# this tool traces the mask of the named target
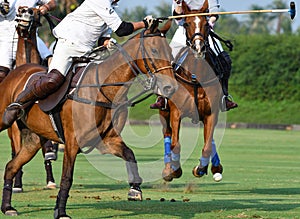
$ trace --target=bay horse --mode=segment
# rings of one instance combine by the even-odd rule
[[[65,145],[61,181],[54,211],[55,218],[70,218],[66,213],[66,206],[73,179],[74,165],[79,149],[89,151],[95,148],[104,154],[112,154],[126,161],[129,185],[128,200],[142,200],[142,192],[140,188],[142,180],[138,172],[137,162],[133,151],[127,147],[120,134],[125,124],[128,112],[127,107],[133,101],[127,98],[127,93],[132,83],[140,83],[144,89],[140,93],[145,95],[145,91],[156,90],[158,86],[164,96],[169,97],[175,92],[177,85],[171,64],[172,57],[170,48],[164,34],[165,30],[160,30],[153,27],[149,30],[144,30],[132,37],[122,46],[116,44],[118,50],[101,63],[92,62],[87,65],[74,89],[68,95],[61,107],[60,115],[62,124]],[[25,64],[12,71],[3,82],[4,84],[0,88],[0,92],[5,94],[0,104],[0,131],[5,129],[2,119],[5,109],[16,97],[26,85],[30,86],[30,79],[27,83],[28,78],[34,79],[34,73],[44,71],[43,67],[33,64]],[[25,144],[14,158],[6,164],[1,209],[5,215],[17,215],[17,210],[11,206],[12,188],[12,179],[19,169],[33,158],[41,145],[34,144]],[[28,128],[42,138],[42,143],[46,139],[50,139],[56,142],[62,142],[53,128],[48,115],[41,110],[36,102],[21,120]]]
[[[18,35],[18,39],[16,55],[16,67],[20,66],[27,63],[33,63],[40,64],[42,60],[41,59],[39,52],[37,48],[37,27],[41,26],[40,19],[40,11],[36,8],[32,8],[25,6],[19,6],[16,18],[16,30]],[[19,151],[22,146],[22,141],[21,132],[18,127],[17,123],[14,123],[11,128],[8,129],[8,135],[11,141],[12,153],[13,158]],[[52,165],[50,160],[45,160],[44,162],[46,173],[46,188],[51,189],[57,188],[54,179],[52,169]],[[16,175],[15,178],[13,190],[15,192],[22,192],[23,189],[22,177],[23,173],[21,168]],[[45,147],[42,147],[43,155],[45,155]],[[51,141],[48,141],[44,144],[52,144]],[[25,127],[21,128],[25,130]],[[34,133],[31,134],[35,135]]]
[[[182,173],[180,158],[181,145],[179,139],[180,127],[182,118],[187,117],[191,118],[193,123],[197,123],[202,120],[204,128],[204,145],[202,150],[202,154],[199,165],[195,166],[192,172],[194,176],[199,177],[206,176],[210,157],[212,162],[211,170],[215,181],[220,181],[222,177],[223,168],[220,162],[215,143],[213,139],[214,130],[218,120],[220,108],[219,104],[223,95],[221,86],[218,77],[213,69],[213,65],[212,52],[209,45],[208,40],[210,29],[206,16],[191,16],[185,18],[184,28],[185,28],[188,45],[182,49],[176,56],[173,64],[176,79],[179,83],[179,88],[168,102],[168,110],[160,110],[160,118],[163,128],[165,152],[164,158],[165,166],[162,172],[162,176],[165,181],[171,181],[175,178],[181,177]],[[201,10],[190,10],[183,0],[182,7],[185,14],[194,14],[206,12],[208,8],[208,3],[206,0]]]

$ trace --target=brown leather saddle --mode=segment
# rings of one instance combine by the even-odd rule
[[[73,59],[73,63],[69,71],[66,76],[66,79],[64,83],[57,91],[45,98],[41,100],[39,100],[38,104],[41,110],[47,113],[51,111],[56,107],[63,103],[65,99],[66,95],[70,89],[73,89],[76,85],[78,81],[86,66],[87,65],[83,65],[77,66],[79,64],[86,64],[90,62],[91,61],[89,58],[85,57],[74,57]],[[39,72],[35,74],[44,74],[44,71],[43,73]]]

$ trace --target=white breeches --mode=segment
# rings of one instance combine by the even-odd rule
[[[17,40],[18,35],[17,35],[15,27],[15,22],[13,21],[4,20],[0,22],[0,66],[3,66],[12,69],[13,65],[12,67],[13,61],[14,61],[16,56]]]
[[[170,45],[172,49],[172,54],[174,59],[180,50],[181,49],[186,46],[186,37],[185,30],[183,26],[178,26],[178,27],[170,43]],[[218,54],[213,45],[213,43],[211,38],[209,35],[209,43],[212,50],[217,54]],[[217,44],[220,49],[220,52],[224,51],[223,50],[221,43],[220,44],[219,40],[215,39]]]
[[[82,47],[78,46],[75,44],[64,39],[59,38],[57,42],[56,47],[55,47],[52,60],[49,66],[48,72],[49,72],[53,69],[57,69],[59,71],[65,76],[66,76],[68,69],[71,67],[72,63],[72,57],[80,57],[86,55],[89,50],[85,49]]]

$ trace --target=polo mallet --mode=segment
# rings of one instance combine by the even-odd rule
[[[258,10],[254,10],[238,11],[220,12],[203,13],[199,13],[182,15],[171,16],[163,18],[160,18],[164,20],[171,19],[181,18],[195,16],[202,16],[221,15],[238,14],[242,14],[261,13],[284,13],[288,12],[289,13],[292,20],[293,20],[296,15],[296,11],[295,2],[290,2],[290,8],[288,9],[274,9]]]

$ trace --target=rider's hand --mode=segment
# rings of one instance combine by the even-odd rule
[[[45,5],[41,5],[39,8],[39,10],[43,16],[44,15],[49,11],[50,11],[50,9],[48,5],[47,4],[43,4]]]
[[[150,28],[153,23],[154,19],[152,15],[150,15],[146,16],[143,20],[144,24],[145,24],[145,28],[148,29]]]
[[[113,50],[115,48],[115,44],[117,43],[116,39],[112,38],[110,38],[107,43],[106,47],[108,48],[106,49]]]
[[[217,19],[215,16],[211,16],[208,21],[209,26],[213,29],[215,24],[217,20]]]

